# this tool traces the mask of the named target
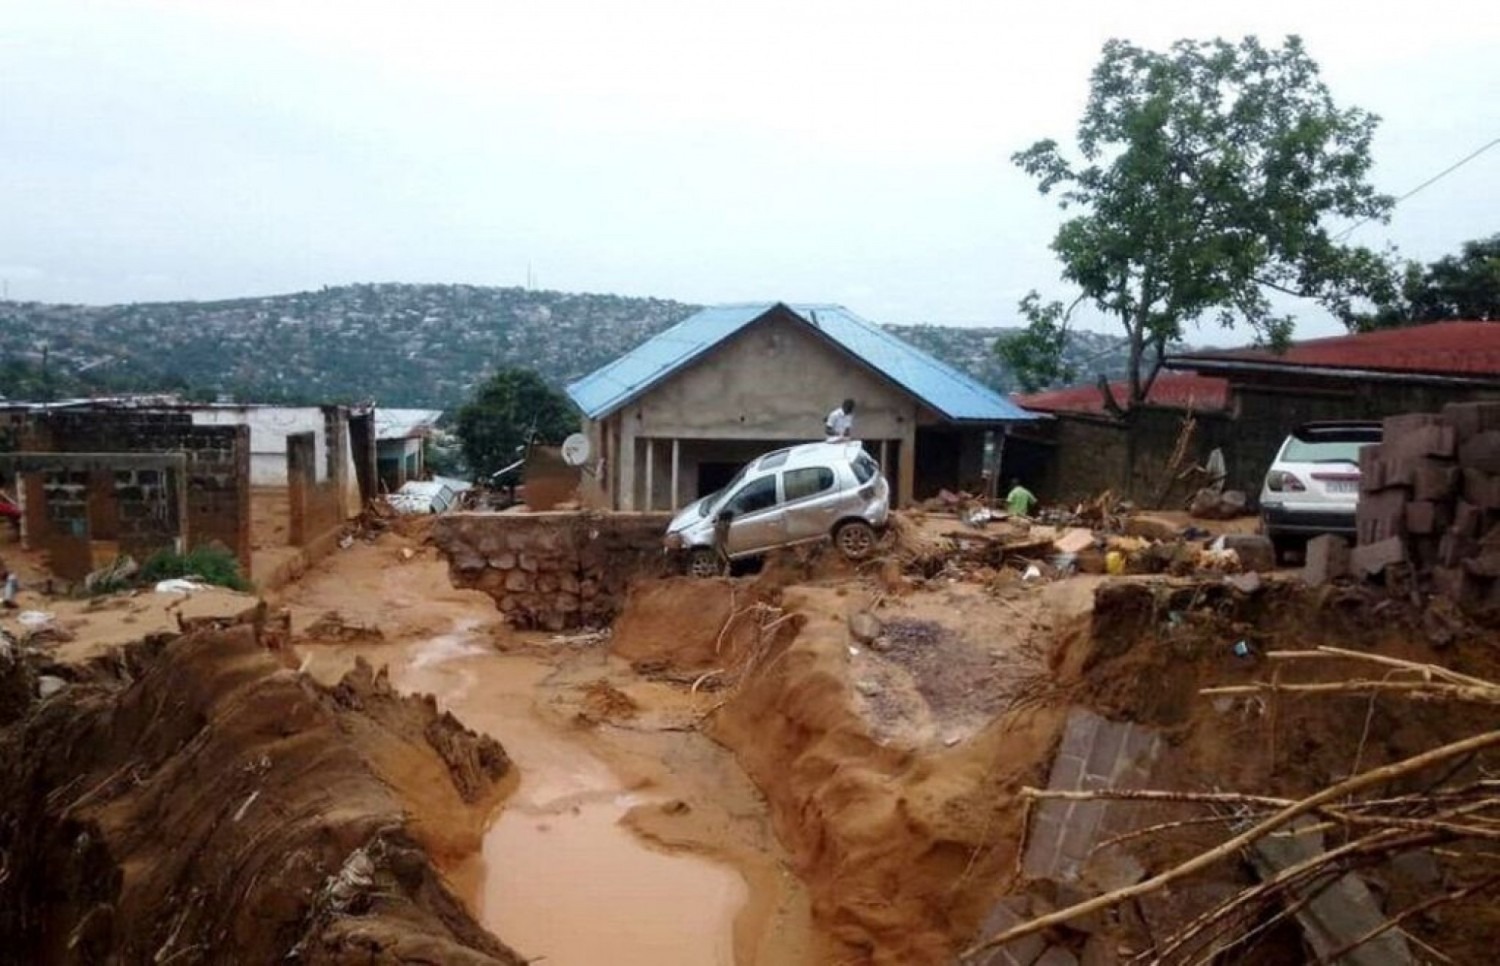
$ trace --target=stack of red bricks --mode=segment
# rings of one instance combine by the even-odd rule
[[[1401,564],[1430,582],[1433,591],[1466,606],[1500,605],[1500,463],[1500,402],[1449,404],[1441,414],[1408,414],[1385,419],[1381,444],[1364,447],[1360,453],[1361,493],[1357,513],[1357,544],[1348,562],[1355,575],[1374,576]]]

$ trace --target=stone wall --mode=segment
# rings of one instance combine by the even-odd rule
[[[451,578],[455,586],[487,592],[515,628],[554,630],[607,624],[617,615],[631,582],[641,577],[665,575],[672,567],[662,548],[662,537],[669,519],[668,514],[552,512],[548,513],[453,513],[440,516],[433,525],[433,540],[449,561]]]

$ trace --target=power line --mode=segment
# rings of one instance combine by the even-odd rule
[[[1500,136],[1477,149],[1397,198],[1393,203],[1393,207],[1401,203],[1445,177],[1500,143]],[[1335,236],[1335,241],[1342,241],[1355,230],[1373,220],[1373,215],[1355,223]]]

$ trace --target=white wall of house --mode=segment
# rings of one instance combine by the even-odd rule
[[[320,482],[329,479],[327,456],[328,444],[324,410],[318,407],[238,406],[213,405],[193,409],[191,413],[195,425],[216,426],[249,425],[251,437],[251,486],[287,486],[287,436],[307,432],[315,433],[317,478]],[[352,454],[347,454],[349,473],[353,474]]]

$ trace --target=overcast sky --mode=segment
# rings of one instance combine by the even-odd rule
[[[273,0],[90,3],[0,0],[0,272],[13,299],[101,303],[268,294],[364,280],[524,285],[529,265],[540,288],[668,297],[693,302],[769,299],[840,302],[879,322],[1010,323],[1026,290],[1067,297],[1048,246],[1061,214],[1007,158],[1038,137],[1070,140],[1102,42],[1116,36],[1157,47],[1183,37],[1301,34],[1338,100],[1381,115],[1374,176],[1380,188],[1399,195],[1500,133],[1500,4],[1472,3],[1176,2],[798,2],[491,0],[483,3]],[[1354,238],[1428,260],[1500,229],[1500,147],[1403,203],[1389,226],[1365,225]],[[1298,334],[1332,334],[1334,323],[1309,310]],[[1196,342],[1244,338],[1203,331]]]

